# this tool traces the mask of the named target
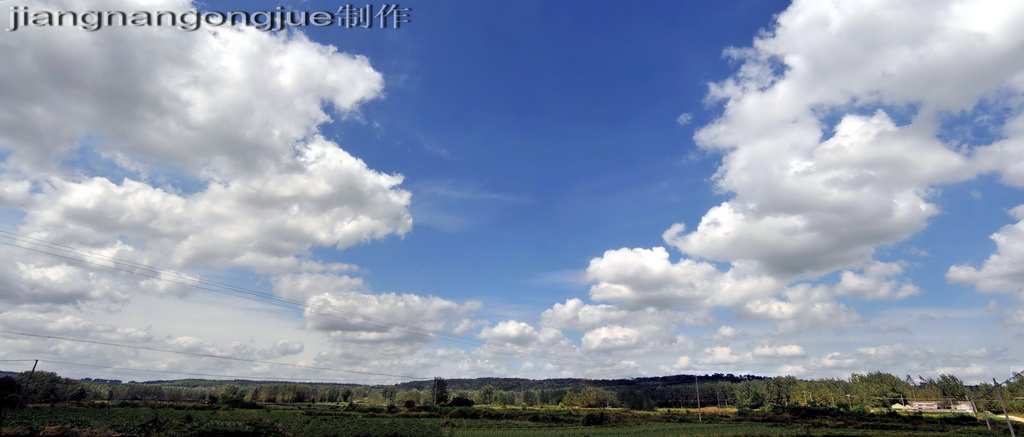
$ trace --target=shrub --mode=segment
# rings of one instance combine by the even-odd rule
[[[475,405],[474,401],[465,397],[458,396],[454,398],[450,401],[448,405],[454,407],[471,407]]]
[[[583,416],[581,421],[581,425],[586,426],[598,426],[607,424],[609,421],[609,416],[604,412],[589,412]]]

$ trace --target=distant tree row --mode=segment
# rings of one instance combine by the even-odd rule
[[[149,401],[200,402],[239,407],[270,403],[360,403],[395,406],[441,405],[469,406],[526,407],[546,405],[582,408],[620,407],[638,410],[649,410],[659,407],[731,406],[753,408],[778,406],[888,407],[896,403],[906,404],[915,401],[935,401],[948,404],[972,400],[982,409],[1000,410],[995,387],[990,383],[968,387],[956,376],[944,374],[936,378],[902,378],[883,372],[852,374],[849,379],[827,379],[803,380],[790,376],[772,378],[696,376],[593,381],[575,379],[573,386],[556,385],[546,381],[515,380],[487,379],[485,384],[473,389],[459,388],[449,380],[437,378],[422,385],[406,384],[379,386],[275,382],[186,380],[141,383],[104,380],[75,380],[61,377],[51,372],[25,373],[0,378],[0,405],[8,407],[29,403],[57,403],[79,401]],[[1024,412],[1024,373],[1014,375],[1004,387],[1004,396],[1011,411]]]

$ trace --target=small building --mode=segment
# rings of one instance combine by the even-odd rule
[[[970,402],[964,401],[949,401],[951,400],[937,401],[928,400],[924,401],[912,401],[905,405],[897,403],[892,405],[891,409],[895,410],[908,411],[946,413],[974,413],[974,410]]]
[[[940,403],[937,401],[912,401],[909,405],[909,410],[940,410]]]

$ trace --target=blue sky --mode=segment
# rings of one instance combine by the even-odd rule
[[[1023,9],[998,2],[684,2],[471,2],[408,1],[410,21],[397,29],[294,28],[278,33],[210,26],[191,33],[169,28],[123,27],[89,32],[71,26],[25,28],[0,35],[0,57],[20,60],[0,69],[0,171],[5,289],[0,292],[0,359],[39,359],[61,374],[145,379],[214,372],[231,376],[377,382],[436,376],[621,377],[718,372],[830,377],[877,370],[912,376],[951,373],[972,382],[1019,372],[1020,354],[1004,345],[1024,339],[1024,76]],[[330,2],[109,1],[89,6],[95,10],[336,10]],[[229,363],[131,348],[143,347],[252,359]],[[264,361],[385,373],[377,376],[272,365]],[[84,10],[76,1],[33,2],[32,9]],[[227,296],[221,283],[264,294],[256,301]],[[89,252],[57,257],[53,243]],[[158,280],[138,274],[141,267],[164,269]]]

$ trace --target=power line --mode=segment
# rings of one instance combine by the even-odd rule
[[[416,376],[388,374],[384,373],[330,368],[295,364],[242,358],[216,355],[195,352],[179,351],[143,346],[131,345],[127,345],[91,340],[76,339],[58,336],[26,333],[6,330],[0,330],[1,333],[31,337],[61,340],[75,342],[142,350],[218,359],[283,366],[306,369],[360,374],[418,380],[425,380],[430,378]]]
[[[229,375],[174,371],[166,371],[115,366],[97,365],[50,360],[38,360],[45,363],[66,365],[84,367],[131,371],[138,372],[164,374],[194,376],[225,378],[229,378],[235,380],[260,380],[272,382],[292,382],[290,381],[283,381],[278,377],[248,376]],[[346,383],[350,383],[349,381],[322,379],[317,378],[316,382]],[[388,381],[394,379],[384,379]],[[362,380],[366,382],[372,380]]]
[[[291,309],[299,308],[324,316],[363,325],[394,330],[428,338],[439,339],[472,346],[482,346],[519,355],[555,360],[586,367],[609,368],[615,366],[599,364],[570,357],[539,352],[528,351],[500,345],[487,341],[442,331],[436,331],[323,306],[316,306],[300,301],[280,297],[237,286],[209,280],[175,271],[163,269],[144,264],[109,256],[0,229],[0,237],[6,238],[18,243],[41,246],[47,249],[77,255],[77,257],[65,255],[27,246],[0,241],[1,244],[68,260],[212,292]],[[106,261],[114,265],[93,261],[89,259]]]

